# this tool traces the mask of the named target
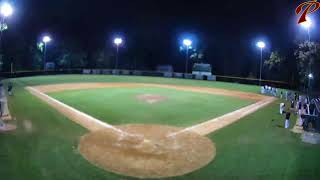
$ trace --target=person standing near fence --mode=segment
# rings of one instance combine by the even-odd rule
[[[285,106],[286,108],[285,103],[281,103],[280,106],[280,113],[281,115],[285,113]]]
[[[8,88],[8,92],[9,96],[12,96],[13,94],[13,84],[10,82],[9,81]]]
[[[291,113],[289,112],[286,113],[285,124],[285,129],[289,129],[290,127],[290,119]]]
[[[295,92],[294,95],[294,99],[297,103],[299,97],[298,93]]]
[[[310,115],[315,115],[315,111],[316,107],[314,102],[311,102],[309,106],[309,109]]]

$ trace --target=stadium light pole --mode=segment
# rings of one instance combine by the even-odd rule
[[[2,37],[2,33],[6,28],[7,30],[7,28],[5,24],[5,19],[12,15],[13,13],[13,8],[9,3],[5,2],[3,4],[2,2],[0,9],[0,13],[2,17],[1,16],[0,32],[1,30],[0,35],[0,44],[1,42]]]
[[[50,36],[47,35],[42,38],[42,42],[44,43],[44,71],[46,71],[46,57],[47,51],[46,53],[47,49],[47,44],[51,42],[52,40]]]
[[[311,83],[311,79],[312,81],[314,77],[312,73],[311,73],[309,74],[308,75],[308,96],[310,96]]]
[[[190,39],[184,39],[183,42],[183,44],[186,48],[186,65],[185,69],[186,67],[185,71],[186,75],[188,72],[188,68],[189,54],[189,49],[191,48],[192,42]]]
[[[123,42],[122,38],[120,38],[118,37],[114,39],[114,43],[116,46],[116,60],[115,69],[118,69],[118,58],[119,54],[118,56],[119,52],[119,47]]]
[[[259,41],[257,44],[257,47],[260,48],[260,56],[261,54],[260,59],[260,73],[259,84],[261,87],[262,75],[262,66],[263,54],[263,50],[266,46],[266,45],[263,41]]]
[[[303,28],[307,30],[308,37],[308,41],[310,44],[311,40],[310,29],[313,23],[311,19],[312,18],[306,17],[306,21],[300,24]],[[313,74],[311,73],[309,74],[308,75],[308,92],[307,92],[309,96],[310,82],[312,78],[313,80]],[[311,64],[309,64],[309,72],[311,72]]]
[[[0,50],[2,53],[2,41],[3,31],[7,29],[8,27],[5,23],[5,19],[12,15],[14,10],[13,9],[13,8],[9,3],[5,2],[1,4],[0,7],[1,20],[0,23]],[[1,60],[2,62],[2,59]]]
[[[311,29],[312,24],[312,20],[308,17],[306,17],[306,21],[302,23],[301,22],[301,26],[307,30],[308,36],[308,41],[311,42],[310,27]]]

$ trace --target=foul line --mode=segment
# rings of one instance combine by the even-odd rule
[[[176,133],[176,134],[185,132],[190,131],[195,132],[199,134],[204,136],[230,125],[246,116],[251,114],[264,107],[268,105],[276,100],[276,98],[270,97],[260,101],[256,103],[235,111],[213,119],[205,122],[185,129],[181,131]],[[174,134],[170,135],[174,137]]]
[[[103,122],[93,117],[78,110],[59,101],[45,94],[34,88],[30,87],[26,87],[26,88],[29,92],[42,100],[46,102],[50,105],[73,121],[86,128],[91,131],[94,131],[99,130],[105,128],[113,128],[113,126],[109,124]]]

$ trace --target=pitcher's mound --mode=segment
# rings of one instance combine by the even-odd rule
[[[211,140],[195,133],[185,132],[172,137],[168,137],[169,134],[181,130],[174,127],[155,125],[127,125],[125,126],[119,126],[120,129],[134,135],[120,136],[112,130],[102,130],[88,134],[82,137],[80,141],[79,149],[81,153],[87,160],[100,167],[106,170],[122,175],[141,178],[159,178],[179,176],[195,171],[205,166],[212,161],[216,153],[215,147]]]
[[[137,99],[148,103],[151,104],[153,104],[161,102],[167,100],[167,97],[159,95],[149,94],[144,94],[136,96]]]

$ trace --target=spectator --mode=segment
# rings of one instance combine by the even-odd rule
[[[290,127],[290,119],[291,113],[289,112],[286,113],[285,124],[285,129],[289,129]]]
[[[285,106],[286,108],[285,103],[281,103],[280,106],[280,113],[281,115],[285,113]]]
[[[12,96],[13,94],[12,90],[13,92],[13,85],[10,81],[8,87],[8,92],[9,96]]]

